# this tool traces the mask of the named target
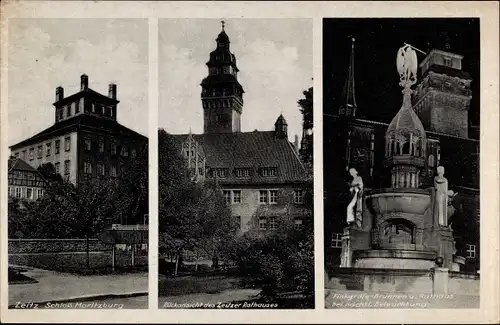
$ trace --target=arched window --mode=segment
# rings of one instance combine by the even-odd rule
[[[403,144],[402,149],[402,154],[408,155],[411,154],[410,151],[410,143],[409,141],[405,141]]]

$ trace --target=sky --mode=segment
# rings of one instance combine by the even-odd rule
[[[241,128],[242,132],[257,130],[261,131],[273,130],[276,119],[282,112],[288,123],[288,134],[291,141],[296,133],[300,138],[302,131],[302,117],[296,101],[304,96],[302,92],[312,86],[313,69],[312,46],[312,20],[307,19],[165,19],[159,21],[159,85],[160,89],[159,108],[159,127],[173,134],[188,133],[203,133],[203,110],[201,104],[201,80],[208,75],[208,69],[205,64],[209,58],[209,53],[216,48],[215,40],[221,29],[221,20],[225,20],[225,30],[230,40],[231,52],[235,54],[239,71],[238,78],[245,92]]]
[[[463,55],[462,69],[470,74],[473,80],[471,84],[472,96],[469,118],[472,124],[479,125],[479,88],[480,72],[479,20],[466,18],[410,19],[323,19],[323,53],[324,113],[331,114],[340,104],[340,98],[348,69],[349,57],[351,50],[351,37],[355,37],[355,91],[358,108],[357,117],[367,118],[389,123],[401,106],[402,96],[396,64],[396,55],[399,48],[406,42],[425,52],[435,48]],[[418,61],[422,62],[425,56],[417,51]],[[325,129],[329,118],[324,118]]]
[[[76,19],[9,19],[8,71],[8,96],[9,146],[21,141],[54,124],[55,120],[54,108],[52,104],[55,100],[55,87],[62,86],[66,97],[79,91],[81,74],[89,75],[89,87],[107,96],[109,83],[113,82],[117,84],[117,95],[119,102],[117,112],[118,122],[142,134],[147,136],[148,124],[147,112],[148,108],[148,28],[147,19]]]

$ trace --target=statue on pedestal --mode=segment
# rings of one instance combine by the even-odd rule
[[[436,206],[438,214],[438,224],[441,226],[447,226],[448,222],[448,182],[444,175],[444,166],[438,166],[437,171],[438,175],[434,179],[434,185],[436,192]]]
[[[362,224],[362,207],[363,185],[363,179],[359,176],[357,171],[352,167],[349,171],[350,175],[354,178],[350,184],[350,191],[352,195],[352,198],[347,208],[347,222],[350,224],[355,222],[359,228]]]

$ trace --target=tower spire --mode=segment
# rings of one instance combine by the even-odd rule
[[[342,102],[339,111],[339,115],[355,117],[357,107],[355,93],[354,65],[354,52],[355,38],[351,36],[351,51],[348,72],[342,94]]]
[[[224,31],[225,25],[225,21],[223,20],[221,21],[222,31]]]

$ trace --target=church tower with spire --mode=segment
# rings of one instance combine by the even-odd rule
[[[354,49],[355,39],[351,38],[352,45],[351,46],[351,51],[348,72],[345,83],[342,93],[341,99],[342,101],[339,108],[339,116],[350,117],[355,117],[357,108],[356,100],[355,95],[354,70]]]
[[[201,82],[202,90],[201,98],[204,112],[204,133],[226,133],[241,132],[241,117],[243,105],[243,96],[244,90],[237,78],[239,70],[237,66],[235,55],[230,50],[230,41],[228,36],[225,31],[225,24],[222,20],[222,29],[216,40],[216,49],[210,53],[209,61],[206,64],[208,68],[208,76]]]

